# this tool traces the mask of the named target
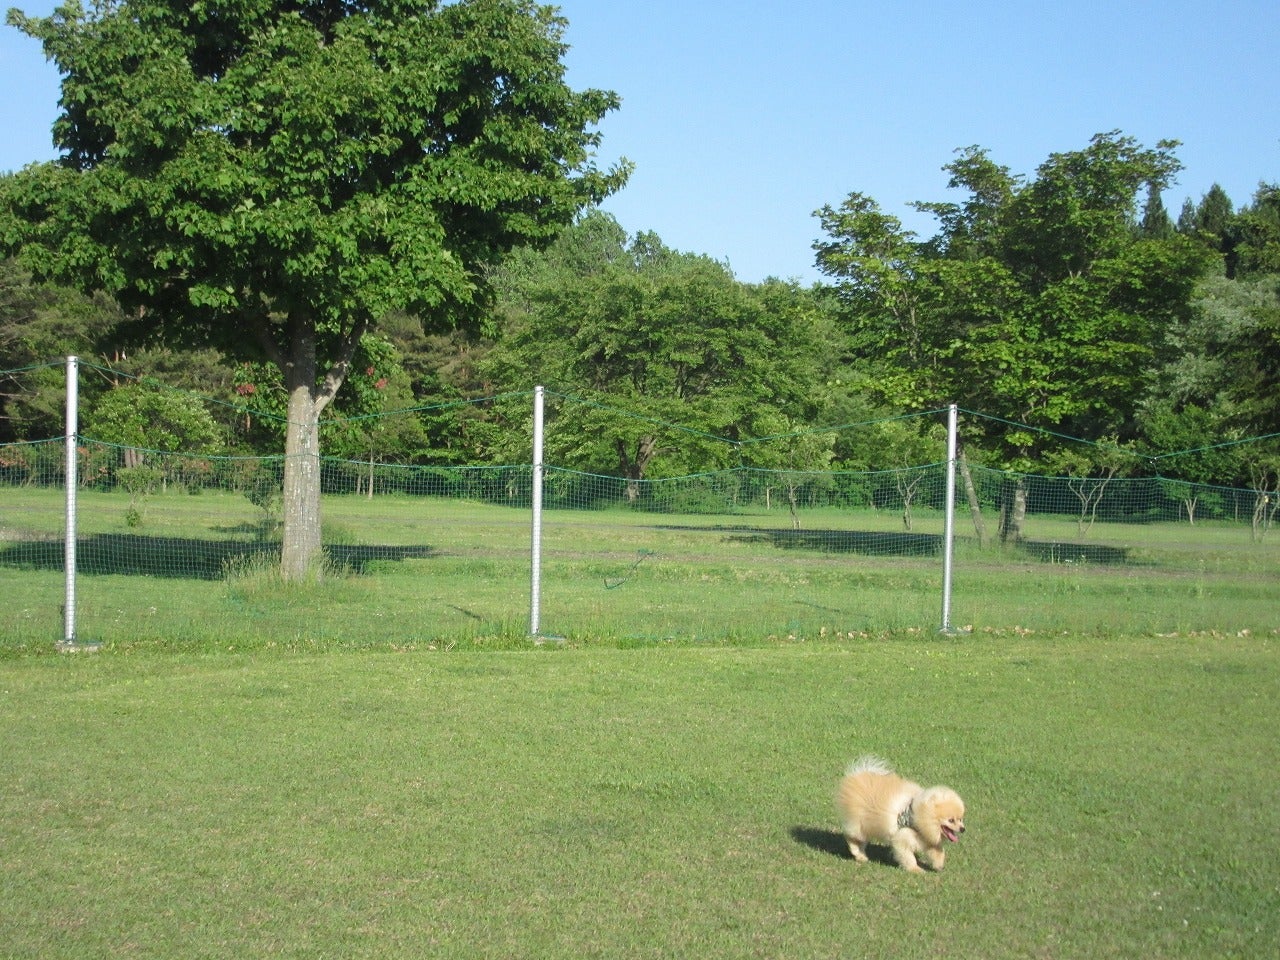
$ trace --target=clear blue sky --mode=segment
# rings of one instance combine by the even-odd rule
[[[567,27],[569,83],[617,90],[623,107],[603,122],[602,162],[625,156],[637,164],[629,187],[605,205],[629,231],[654,230],[672,247],[724,259],[742,280],[756,281],[770,275],[814,280],[811,245],[819,230],[811,212],[856,190],[868,194],[924,235],[934,224],[907,207],[908,201],[947,199],[946,176],[940,169],[958,147],[979,144],[1016,173],[1031,174],[1050,153],[1083,148],[1094,133],[1119,129],[1149,146],[1163,138],[1179,139],[1184,171],[1164,201],[1175,218],[1185,196],[1197,199],[1217,181],[1240,206],[1262,181],[1280,182],[1280,3],[1275,0],[1137,0],[1046,2],[925,0],[869,3],[854,0],[561,0]],[[5,25],[0,28],[0,171],[52,157],[49,127],[57,111],[58,78],[35,43]],[[30,15],[49,12],[52,0],[10,0]]]

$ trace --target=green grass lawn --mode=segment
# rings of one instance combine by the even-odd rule
[[[250,653],[121,645],[93,655],[15,656],[0,662],[0,955],[7,957],[954,957],[1260,957],[1280,942],[1280,813],[1274,803],[1280,670],[1276,637],[1021,636],[1008,633],[951,639],[930,637],[627,650],[587,644],[514,651],[332,649],[314,654],[263,646]],[[884,755],[912,778],[952,785],[968,800],[968,831],[940,875],[911,876],[880,862],[858,867],[842,851],[831,798],[846,761],[867,750]]]
[[[341,574],[316,589],[279,583],[252,552],[271,549],[259,539],[261,514],[244,496],[214,491],[158,494],[147,501],[141,526],[127,526],[125,494],[87,491],[80,504],[77,638],[117,648],[396,647],[443,645],[517,646],[526,643],[530,618],[530,533],[528,510],[434,497],[334,496],[325,499],[326,544]],[[941,520],[935,511],[919,510],[909,533],[894,511],[823,509],[804,511],[797,531],[786,509],[722,515],[671,515],[621,509],[547,511],[544,522],[540,632],[585,644],[735,643],[935,631],[941,624]],[[956,547],[950,623],[978,632],[1115,633],[1268,632],[1280,628],[1274,592],[1280,570],[1280,535],[1251,543],[1247,524],[1098,523],[1082,541],[1071,518],[1036,516],[1028,521],[1029,541],[1022,549],[1001,549],[961,538]],[[0,492],[0,567],[7,591],[0,612],[0,657],[51,647],[62,632],[62,504],[57,490],[7,488]]]

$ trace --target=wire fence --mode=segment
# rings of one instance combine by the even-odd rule
[[[532,393],[489,403],[489,422],[508,431],[529,462],[495,465],[400,463],[326,456],[322,463],[323,546],[328,570],[319,588],[279,578],[283,457],[156,449],[93,437],[93,417],[76,436],[75,603],[80,639],[108,643],[318,644],[323,643],[454,644],[528,635],[534,477],[540,479],[538,639],[718,642],[864,636],[889,631],[935,633],[944,621],[942,590],[948,461],[939,412],[733,442],[567,396],[550,395],[545,461],[536,473],[532,461]],[[960,460],[954,495],[954,625],[961,630],[1181,633],[1211,630],[1271,632],[1279,628],[1280,537],[1272,531],[1278,499],[1274,472],[1259,469],[1252,487],[1197,483],[1164,475],[1126,476],[1099,451],[1080,475],[1014,473]],[[8,595],[0,619],[0,648],[56,643],[66,622],[66,441],[56,436],[0,444],[0,566]],[[788,469],[780,464],[827,457],[832,449],[904,450],[870,442],[906,422],[933,457],[864,469]],[[634,451],[638,438],[657,438],[646,475],[612,475],[560,465],[591,448]],[[611,418],[643,427],[618,441],[600,425]],[[962,431],[991,430],[978,414],[965,413]],[[236,407],[229,418],[258,417]],[[683,473],[694,462],[714,468]]]

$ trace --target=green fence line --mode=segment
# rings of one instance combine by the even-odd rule
[[[0,608],[0,652],[47,646],[63,627],[65,556],[76,557],[78,634],[114,645],[232,642],[258,644],[527,641],[534,471],[530,463],[450,465],[327,456],[321,458],[323,568],[318,585],[283,581],[277,569],[281,550],[283,456],[228,455],[225,449],[176,452],[98,440],[90,428],[77,437],[76,543],[64,544],[67,516],[65,438],[0,443],[0,557],[8,603]],[[581,398],[555,394],[541,495],[541,630],[584,642],[596,637],[638,643],[857,635],[877,631],[930,631],[937,629],[948,468],[927,445],[912,463],[879,463],[864,469],[777,469],[800,432],[723,444],[732,453],[751,447],[753,463],[717,453],[720,438]],[[954,623],[974,629],[1194,631],[1280,629],[1273,592],[1280,566],[1275,469],[1262,457],[1251,488],[1161,476],[1168,454],[1133,461],[1146,476],[1079,476],[1005,471],[961,461],[954,497]],[[638,478],[573,468],[574,407],[663,431],[662,451]],[[499,395],[516,457],[525,443],[521,393]],[[812,434],[882,430],[890,420],[814,428]]]
[[[246,644],[527,642],[531,467],[429,467],[324,461],[323,542],[328,568],[320,587],[281,583],[276,570],[280,547],[280,460],[165,455],[142,470],[83,471],[77,522],[79,636],[109,644]],[[737,468],[686,477],[633,481],[548,466],[544,483],[542,622],[545,632],[574,640],[642,643],[849,637],[882,631],[933,632],[937,626],[945,470],[934,464],[885,471],[820,473]],[[1190,631],[1277,629],[1274,589],[1280,569],[1280,537],[1273,532],[1274,501],[1255,491],[1146,479],[1100,482],[1020,475],[974,467],[975,516],[962,490],[957,494],[955,624],[973,629]],[[0,652],[53,646],[61,626],[64,506],[56,444],[0,446],[0,562],[8,601],[0,611]],[[1021,488],[1026,513],[1015,541],[1001,543],[1002,518],[1013,488]],[[19,478],[13,451],[38,452],[43,473],[26,460]],[[88,443],[83,458],[123,455],[123,450]]]

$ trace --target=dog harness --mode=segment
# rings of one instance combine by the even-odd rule
[[[899,829],[913,826],[912,809],[911,801],[909,800],[906,806],[897,814],[896,822]]]

